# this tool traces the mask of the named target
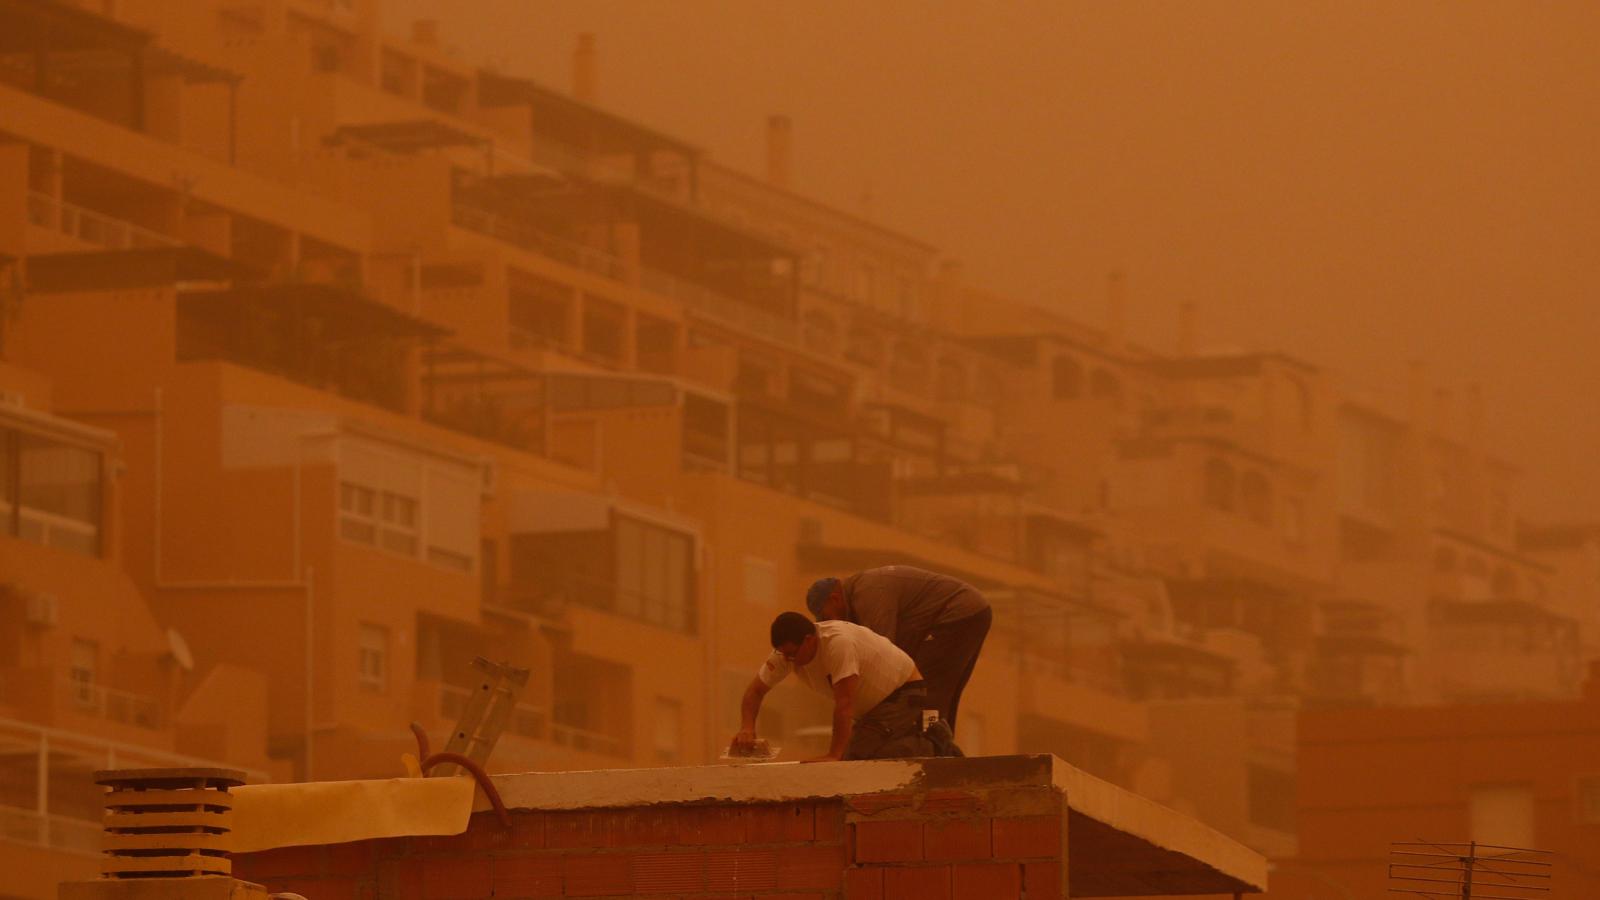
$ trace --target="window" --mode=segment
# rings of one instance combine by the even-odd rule
[[[365,623],[359,625],[358,682],[362,688],[381,693],[387,692],[389,667],[389,631],[386,627]]]
[[[1281,831],[1292,832],[1295,826],[1295,780],[1292,774],[1256,764],[1250,764],[1247,771],[1249,818],[1253,823]]]
[[[570,289],[554,281],[514,270],[508,272],[508,314],[513,342],[529,344],[533,346],[561,348],[567,345],[572,293]]]
[[[679,761],[681,753],[681,731],[682,707],[679,701],[663,697],[657,697],[655,703],[655,729],[654,746],[656,761],[660,763],[673,763]]]
[[[1600,775],[1579,776],[1575,786],[1576,812],[1576,821],[1581,824],[1600,825]]]
[[[623,356],[626,313],[623,307],[594,297],[585,296],[583,307],[583,350],[585,354],[608,362],[619,363]]]
[[[80,707],[90,707],[95,706],[99,648],[97,642],[83,639],[74,639],[71,646],[69,662],[69,678],[73,700]]]
[[[693,632],[695,627],[695,611],[692,600],[692,542],[688,536],[632,517],[619,515],[614,519],[615,555],[615,612],[679,631]]]
[[[341,446],[339,493],[339,534],[344,540],[371,545],[402,556],[420,558],[439,566],[471,573],[476,563],[480,537],[481,472],[477,468],[359,439],[346,439]]]
[[[1531,848],[1535,846],[1534,810],[1531,785],[1524,783],[1513,784],[1479,785],[1470,788],[1468,802],[1471,840],[1503,847]]]
[[[37,435],[0,428],[0,533],[96,557],[100,554],[101,482],[101,452]]]

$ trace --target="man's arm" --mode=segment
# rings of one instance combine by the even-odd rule
[[[808,762],[833,761],[842,759],[849,744],[853,730],[855,701],[860,685],[860,675],[852,675],[833,682],[834,705],[831,746],[827,755],[806,760]]]
[[[740,750],[747,750],[753,747],[756,741],[756,722],[765,694],[771,689],[757,676],[751,682],[744,693],[741,703],[741,729],[734,737],[731,743],[731,749]]]

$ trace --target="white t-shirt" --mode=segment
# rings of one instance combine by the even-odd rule
[[[857,674],[860,679],[855,705],[857,718],[871,710],[910,679],[915,669],[913,659],[886,638],[865,627],[844,621],[829,620],[817,623],[818,653],[808,665],[793,665],[775,649],[758,671],[758,678],[769,688],[778,684],[793,671],[800,682],[832,698],[832,683]]]

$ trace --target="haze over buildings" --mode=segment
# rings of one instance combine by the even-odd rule
[[[365,0],[0,0],[0,735],[0,871],[26,872],[25,898],[87,867],[101,799],[84,775],[103,765],[229,765],[275,780],[395,776],[412,720],[439,737],[465,708],[477,654],[531,669],[531,680],[491,762],[498,772],[689,765],[715,760],[737,725],[737,699],[765,651],[767,624],[817,577],[901,562],[963,577],[993,601],[996,624],[962,707],[959,741],[970,754],[1048,753],[1284,860],[1298,855],[1295,718],[1303,708],[1563,701],[1575,697],[1600,644],[1600,525],[1527,511],[1527,493],[1582,498],[1588,464],[1559,456],[1591,430],[1588,205],[1547,217],[1517,202],[1572,203],[1594,185],[1573,141],[1465,141],[1433,146],[1398,140],[1437,97],[1402,91],[1321,95],[1215,47],[1232,91],[1189,102],[1219,71],[1180,53],[1179,26],[1224,28],[1189,6],[1161,19],[1168,43],[1096,41],[1089,12],[1064,47],[1020,8],[986,31],[974,6],[885,30],[896,7],[824,23],[762,8],[698,30],[698,62],[668,55],[702,11],[632,4],[631,31],[582,41],[552,7],[501,9],[492,36],[462,8],[387,33],[413,6]],[[760,84],[760,34],[805,54],[834,111],[864,107],[848,138],[762,90],[757,112],[716,100],[719,83]],[[1000,90],[970,73],[977,49],[1156,83],[1157,105],[1024,67]],[[1290,59],[1378,38],[1286,12],[1252,19],[1229,39],[1264,54],[1258,28],[1300,35],[1268,57]],[[816,748],[830,710],[787,688],[768,699],[760,730],[794,757]],[[1558,52],[1585,27],[1543,11],[1525,22],[1555,44],[1497,86],[1594,63]],[[1478,182],[1507,242],[1489,247],[1454,186]],[[841,23],[877,62],[820,65]],[[914,102],[884,98],[857,65],[929,91]],[[1454,20],[1485,41],[1494,20],[1467,7],[1461,20],[1406,18],[1414,32]],[[1049,129],[1007,98],[1059,97]],[[750,144],[721,161],[721,128],[758,135]],[[848,181],[876,171],[870,214]],[[1559,290],[1527,273],[1543,251],[1572,263],[1540,269]],[[1478,366],[1488,332],[1509,368]],[[1504,425],[1542,417],[1524,447]],[[1505,117],[1511,99],[1460,102]],[[895,125],[906,112],[949,132]],[[1430,197],[1440,218],[1410,217]]]
[[[1600,338],[1599,177],[1591,161],[1600,133],[1591,112],[1600,101],[1600,9],[1579,0],[1535,4],[1342,2],[1078,3],[741,3],[643,4],[613,0],[478,1],[398,0],[388,21],[396,29],[424,16],[446,21],[444,42],[503,69],[563,84],[573,35],[597,34],[603,102],[702,144],[723,162],[758,172],[765,115],[784,112],[795,122],[795,184],[841,208],[859,212],[865,194],[875,214],[962,259],[975,280],[1100,325],[1106,272],[1129,272],[1131,334],[1170,348],[1182,302],[1199,304],[1202,345],[1285,349],[1331,367],[1354,389],[1381,394],[1403,390],[1405,362],[1425,359],[1457,389],[1474,380],[1487,387],[1493,447],[1544,473],[1525,486],[1530,510],[1547,517],[1579,517],[1600,506],[1600,399],[1600,365],[1588,348]]]

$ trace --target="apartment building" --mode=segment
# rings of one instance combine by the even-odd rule
[[[817,577],[899,562],[963,576],[993,600],[997,618],[959,723],[968,753],[1053,752],[1093,774],[1180,807],[1266,852],[1293,853],[1294,712],[1302,702],[1362,704],[1490,695],[1484,659],[1542,661],[1552,640],[1572,652],[1525,676],[1524,695],[1569,693],[1599,591],[1561,540],[1516,544],[1513,470],[1484,451],[1480,435],[1426,404],[1396,414],[1346,395],[1334,374],[1284,354],[1151,349],[1121,333],[1121,279],[1112,281],[1107,327],[1090,326],[973,286],[935,247],[791,191],[790,123],[772,119],[764,178],[713,164],[699,147],[595,104],[592,44],[579,43],[570,93],[447,55],[434,23],[391,38],[375,0],[129,0],[108,4],[0,0],[0,247],[5,493],[8,610],[3,704],[37,749],[15,776],[16,840],[58,845],[33,759],[53,758],[69,712],[92,757],[157,752],[215,759],[275,778],[324,779],[396,774],[416,720],[440,741],[466,705],[475,655],[528,667],[532,676],[490,766],[501,771],[695,764],[715,759],[735,724],[737,699],[763,655],[767,623]],[[760,728],[795,756],[825,741],[828,709],[788,687],[768,701]]]

